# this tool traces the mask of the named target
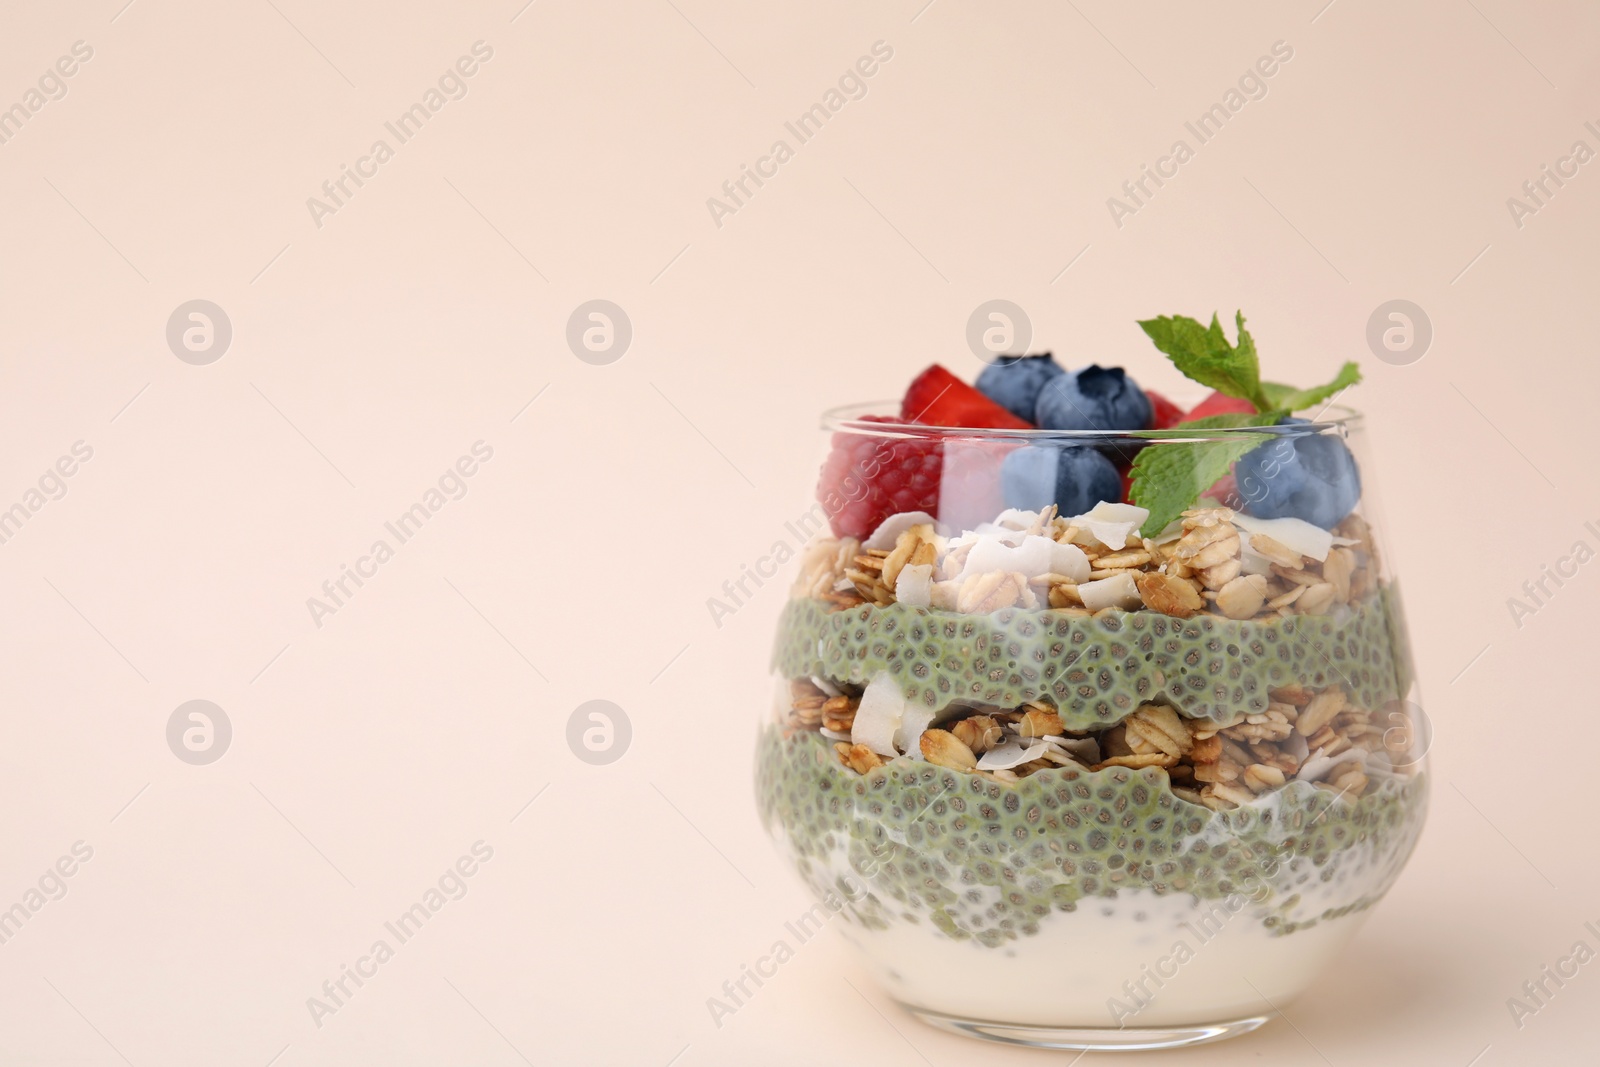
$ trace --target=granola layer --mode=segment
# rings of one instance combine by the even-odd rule
[[[1273,688],[1268,710],[1224,724],[1183,718],[1167,705],[1145,704],[1117,725],[1104,729],[1070,730],[1052,706],[1034,701],[1014,709],[987,706],[967,707],[941,727],[923,729],[911,758],[1006,784],[1057,767],[1099,771],[1111,767],[1165,769],[1177,797],[1221,811],[1244,806],[1296,779],[1358,799],[1383,776],[1409,773],[1417,763],[1415,727],[1400,707],[1385,708],[1386,716],[1352,703],[1342,687],[1335,685],[1316,690],[1299,685]],[[864,696],[842,692],[831,696],[808,680],[790,683],[791,709],[782,721],[785,731],[813,730],[832,741],[840,763],[861,775],[885,764],[886,755],[855,739],[854,729]],[[876,736],[869,728],[861,736],[872,741]]]
[[[898,516],[885,524],[894,537],[876,545],[849,539],[821,539],[809,545],[791,595],[829,600],[839,610],[865,603],[886,606],[897,601],[965,614],[985,614],[1015,606],[1029,610],[1047,607],[1086,617],[1108,607],[1145,610],[1179,618],[1208,614],[1239,620],[1322,614],[1370,595],[1382,579],[1381,557],[1370,527],[1360,515],[1350,514],[1330,532],[1293,519],[1260,520],[1223,507],[1193,508],[1159,538],[1139,537],[1134,528],[1145,511],[1125,505],[1103,505],[1086,515],[1065,519],[1050,506],[1039,512],[1010,511],[958,537],[946,537],[920,515]]]

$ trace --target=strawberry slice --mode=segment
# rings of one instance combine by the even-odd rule
[[[1232,413],[1243,413],[1254,414],[1257,410],[1253,404],[1246,400],[1236,398],[1214,391],[1184,417],[1186,421],[1217,415]]]
[[[1011,429],[1030,429],[1033,425],[1017,417],[936,363],[916,377],[910,385],[902,402],[901,417],[904,421],[947,427]]]
[[[1151,390],[1145,389],[1145,394],[1151,403],[1153,415],[1149,429],[1170,429],[1187,417],[1181,408],[1163,396]]]

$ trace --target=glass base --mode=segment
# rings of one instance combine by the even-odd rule
[[[1201,1025],[1139,1028],[1035,1027],[968,1019],[901,1005],[910,1013],[933,1027],[957,1034],[1003,1044],[1050,1050],[1131,1051],[1175,1048],[1214,1042],[1254,1031],[1276,1016],[1275,1012],[1230,1021]]]

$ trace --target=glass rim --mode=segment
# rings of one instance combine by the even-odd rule
[[[1282,435],[1286,429],[1280,425],[1225,428],[1146,430],[1054,430],[1038,428],[1011,429],[936,426],[917,423],[864,421],[862,417],[890,415],[898,420],[901,402],[897,400],[877,400],[833,407],[822,412],[820,425],[823,430],[875,437],[959,440],[1034,441],[1076,441],[1104,444],[1111,441],[1128,440],[1150,443],[1187,442],[1236,439],[1242,435],[1274,433]],[[1326,404],[1318,411],[1315,417],[1292,427],[1294,437],[1327,432],[1344,433],[1361,425],[1365,419],[1362,412],[1341,404]]]

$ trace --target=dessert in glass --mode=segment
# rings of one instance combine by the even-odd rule
[[[1236,344],[1213,322],[1164,317],[1139,324],[1182,372],[1216,391],[1187,413],[1116,368],[1064,369],[1049,355],[997,359],[971,387],[937,365],[918,377],[901,404],[850,406],[825,415],[830,441],[813,516],[820,533],[804,551],[775,642],[776,707],[757,744],[757,792],[763,821],[888,995],[927,1023],[976,1037],[1048,1048],[1161,1048],[1217,1039],[1257,1028],[1316,980],[1398,876],[1418,837],[1426,808],[1426,726],[1417,703],[1399,594],[1381,551],[1360,415],[1329,403],[1360,377],[1351,363],[1329,385],[1303,390],[1263,381],[1241,316]]]

